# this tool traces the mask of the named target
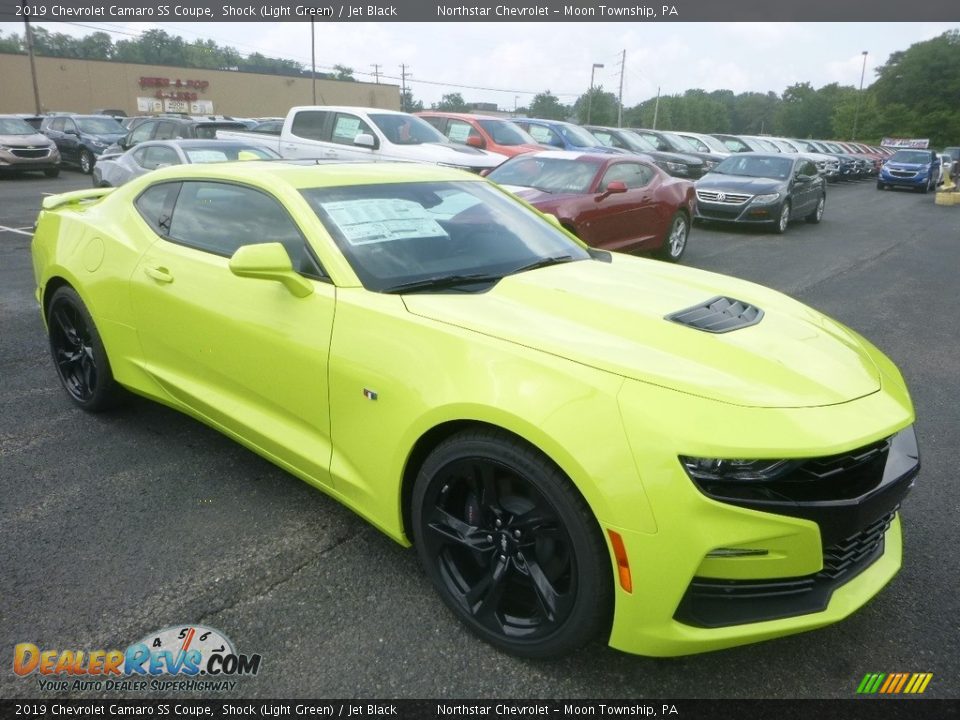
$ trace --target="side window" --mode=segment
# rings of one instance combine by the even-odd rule
[[[530,135],[539,143],[555,146],[563,147],[563,143],[560,137],[552,130],[544,126],[536,125],[530,125],[529,130]]]
[[[172,208],[180,187],[180,182],[156,184],[146,189],[135,201],[135,206],[143,219],[157,235],[166,235],[169,230]]]
[[[666,142],[656,135],[645,133],[637,133],[642,137],[650,142],[658,151],[668,151],[671,149],[667,146]]]
[[[460,144],[466,144],[467,138],[473,135],[479,138],[479,133],[468,123],[462,120],[450,119],[445,134],[452,142]]]
[[[651,181],[654,176],[654,171],[649,166],[639,163],[622,162],[612,165],[605,174],[601,183],[601,188],[605,188],[610,182],[619,181],[624,182],[628,189],[634,189],[644,187]]]
[[[137,126],[131,134],[130,136],[132,144],[138,144],[150,139],[153,131],[157,124],[150,122],[144,122]]]
[[[591,130],[590,132],[604,145],[610,147],[624,148],[625,144],[618,138],[611,133],[600,130]]]
[[[50,124],[50,128],[55,131],[63,132],[65,128],[65,118],[59,117],[52,120]]]
[[[281,135],[282,121],[269,121],[260,124],[250,132],[269,135]]]
[[[64,118],[64,130],[67,131],[79,132],[75,121],[71,118]]]
[[[173,240],[189,247],[220,256],[229,257],[239,248],[246,245],[280,241],[285,246],[295,271],[313,277],[322,277],[320,269],[307,248],[304,238],[288,214],[274,198],[256,189],[232,184],[212,182],[184,182],[176,202],[168,236]]]
[[[164,166],[181,164],[181,160],[174,149],[163,146],[151,146],[137,151],[135,154],[135,159],[140,166],[146,169],[155,169]]]
[[[298,137],[315,140],[322,140],[329,139],[324,137],[324,129],[329,113],[326,111],[301,111],[295,115],[291,128],[291,133]]]
[[[153,139],[162,140],[172,139],[177,137],[179,128],[177,123],[169,122],[160,122],[157,126]]]
[[[353,145],[356,136],[363,133],[374,135],[374,134],[368,125],[356,116],[344,113],[336,113],[331,139],[334,143],[346,145]]]
[[[421,117],[423,119],[439,131],[441,132],[445,132],[444,127],[445,121],[446,123],[446,118],[432,116],[430,117]]]
[[[804,161],[801,167],[801,172],[805,175],[812,176],[816,176],[818,173],[818,171],[814,164],[809,161]]]

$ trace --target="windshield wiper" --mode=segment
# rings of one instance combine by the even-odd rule
[[[478,274],[459,274],[438,276],[402,283],[388,287],[382,290],[383,293],[391,293],[414,292],[420,290],[439,289],[455,287],[459,285],[482,283],[495,283],[502,279],[502,275]]]
[[[573,257],[568,254],[563,254],[539,259],[535,261],[511,271],[509,274],[515,274],[553,265],[560,264],[572,261]]]

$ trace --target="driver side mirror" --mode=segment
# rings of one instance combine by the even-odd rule
[[[475,148],[482,149],[487,145],[483,138],[477,135],[469,135],[466,140],[466,145]]]
[[[313,293],[313,287],[308,280],[293,271],[290,258],[283,244],[276,242],[240,246],[235,252],[228,263],[231,273],[240,277],[277,281],[284,285],[290,293],[297,297],[305,297]]]
[[[376,138],[372,134],[366,133],[360,133],[354,137],[353,143],[355,146],[364,147],[371,149],[376,149],[378,145]]]
[[[606,187],[604,191],[596,196],[595,201],[599,202],[613,194],[625,193],[628,189],[626,185],[623,181],[611,181]]]

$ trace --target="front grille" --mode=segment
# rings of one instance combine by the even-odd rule
[[[897,170],[890,170],[889,173],[892,177],[907,179],[913,178],[917,176],[917,171]]]
[[[667,315],[664,319],[699,330],[712,333],[723,333],[754,325],[760,322],[763,316],[763,311],[759,308],[748,303],[731,298],[730,297],[716,297],[701,304]]]
[[[741,205],[750,200],[753,196],[749,194],[735,193],[720,191],[706,190],[698,189],[696,193],[699,201],[732,205]]]
[[[46,157],[50,152],[49,148],[38,148],[34,149],[30,148],[11,148],[10,152],[16,157],[34,159]]]
[[[865,570],[883,555],[884,537],[895,516],[897,507],[891,512],[857,533],[823,550],[823,569],[816,574],[800,577],[769,580],[729,580],[695,577],[691,582],[673,617],[680,622],[699,627],[719,627],[771,620],[824,611],[828,605],[833,592]]]

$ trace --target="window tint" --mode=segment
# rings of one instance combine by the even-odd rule
[[[303,138],[317,140],[322,140],[326,139],[323,132],[326,120],[329,113],[325,111],[301,111],[295,115],[291,128],[291,133],[296,136]]]
[[[441,117],[424,117],[423,119],[425,120],[439,131],[443,132],[446,119]]]
[[[151,186],[140,195],[135,202],[135,206],[144,220],[158,235],[166,235],[169,229],[170,213],[181,183],[173,183],[163,183]]]
[[[537,142],[555,146],[563,147],[563,143],[560,137],[551,129],[540,125],[531,125],[529,128],[529,133]]]
[[[283,121],[267,121],[258,125],[251,130],[251,132],[270,135],[280,135],[282,129]]]
[[[649,133],[636,133],[641,137],[645,139],[653,145],[658,151],[669,151],[670,149],[669,145],[661,138],[657,135]]]
[[[347,145],[353,145],[357,135],[365,133],[373,135],[371,128],[357,116],[343,113],[337,113],[334,124],[331,140],[336,143]]]
[[[453,142],[460,144],[466,144],[467,138],[471,136],[480,137],[479,133],[468,123],[464,121],[455,119],[451,119],[448,124],[445,135]]]
[[[285,246],[295,271],[314,277],[320,277],[319,269],[306,247],[304,239],[287,213],[275,199],[255,189],[226,183],[204,182],[185,182],[178,197],[168,235],[171,239],[193,248],[229,258],[240,246],[278,241]]]
[[[78,128],[76,122],[71,118],[64,118],[64,130],[69,131],[78,132]]]
[[[136,127],[133,131],[130,136],[132,144],[137,144],[150,139],[153,131],[157,124],[158,123],[144,122]]]
[[[154,138],[158,140],[172,139],[177,137],[177,130],[178,128],[176,123],[168,122],[162,122],[158,124]]]
[[[810,176],[814,176],[818,174],[818,172],[814,164],[808,161],[803,161],[799,166],[799,172],[803,175]]]
[[[612,165],[605,174],[601,184],[601,188],[605,188],[610,182],[617,181],[624,182],[628,189],[634,189],[646,186],[654,178],[654,173],[653,169],[646,165],[639,163],[622,162]]]
[[[50,122],[50,128],[53,130],[62,132],[65,128],[65,118],[56,118]]]
[[[135,151],[135,158],[138,164],[145,169],[155,169],[163,166],[180,164],[181,160],[175,150],[171,148],[162,146],[151,146]]]

